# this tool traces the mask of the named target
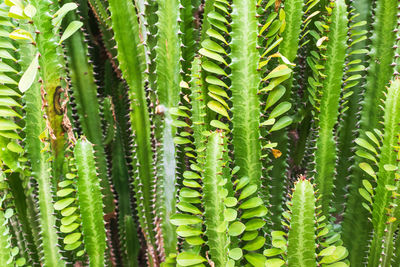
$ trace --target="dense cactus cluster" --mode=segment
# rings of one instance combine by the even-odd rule
[[[400,0],[0,0],[0,266],[82,266],[223,267],[245,266],[266,267],[358,266],[379,267],[400,266],[400,83],[399,54]]]

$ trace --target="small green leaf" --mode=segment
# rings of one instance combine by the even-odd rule
[[[397,187],[392,185],[385,185],[385,188],[389,191],[393,191],[397,190]]]
[[[14,213],[13,209],[9,208],[4,212],[4,218],[7,219],[11,218],[12,217]]]
[[[385,166],[384,164],[384,169],[389,172],[395,171],[399,168],[397,166],[390,164],[386,164]]]
[[[262,217],[266,215],[268,211],[268,209],[264,206],[260,206],[258,207],[253,209],[247,210],[242,214],[241,218],[244,219],[248,219],[256,217]]]
[[[25,30],[21,29],[17,29],[15,30],[9,34],[9,37],[14,40],[27,40],[31,42],[35,42],[34,41],[33,37],[31,33]]]
[[[286,240],[278,239],[273,239],[272,242],[272,246],[279,249],[286,250],[287,242]]]
[[[239,201],[244,199],[250,196],[257,191],[258,188],[257,185],[253,184],[249,184],[251,185],[246,186],[242,191],[238,200],[239,200]]]
[[[266,263],[265,267],[280,267],[285,264],[285,261],[281,260],[283,259],[278,258],[274,258],[272,259],[268,259],[266,262]]]
[[[280,116],[288,111],[292,107],[291,103],[287,102],[283,102],[279,104],[271,111],[269,118],[269,119],[273,119]]]
[[[249,254],[245,254],[245,256],[244,256],[247,261],[254,266],[265,266],[266,259],[265,256],[262,255],[257,253],[247,253]]]
[[[269,82],[268,86],[262,89],[261,92],[268,92],[272,90],[286,80],[290,77],[290,74],[282,76],[275,78],[274,78]]]
[[[293,119],[292,118],[288,116],[283,116],[285,117],[282,117],[274,124],[270,130],[270,132],[277,131],[288,126],[292,123]]]
[[[342,246],[338,246],[332,254],[328,256],[323,257],[323,259],[318,263],[323,264],[323,263],[326,264],[334,263],[343,259],[347,257],[348,253],[347,249],[346,248]]]
[[[317,237],[319,237],[327,235],[329,232],[329,231],[328,227],[326,227],[323,229],[319,232],[318,231]]]
[[[369,175],[373,177],[375,179],[376,179],[376,175],[374,170],[373,169],[368,163],[363,162],[359,164],[359,167]]]
[[[225,100],[221,97],[218,95],[214,94],[210,92],[208,92],[208,95],[215,100],[220,103],[227,109],[229,110],[229,106]]]
[[[220,75],[227,76],[227,73],[220,67],[216,64],[210,61],[205,61],[207,62],[202,63],[202,68],[207,71],[214,74]]]
[[[23,11],[23,6],[15,5],[11,7],[9,11],[8,16],[15,19],[26,19],[26,17]]]
[[[377,163],[377,162],[374,156],[368,152],[364,150],[357,150],[356,153],[357,156],[370,160],[376,163]]]
[[[192,189],[186,188],[182,188],[182,190],[180,192],[180,196],[188,198],[199,197],[202,195],[197,191]]]
[[[213,29],[208,29],[210,30],[206,30],[208,31],[206,32],[208,36],[212,37],[219,40],[223,42],[227,45],[228,45],[228,44],[224,37],[217,31]]]
[[[67,27],[64,32],[59,42],[60,45],[61,43],[72,35],[83,26],[83,23],[79,21],[72,21]]]
[[[227,88],[229,87],[221,80],[214,76],[210,75],[209,74],[206,78],[206,82],[210,84],[219,86]]]
[[[233,209],[228,208],[226,209],[225,209],[224,213],[224,217],[226,221],[231,222],[229,221],[234,221],[237,217],[237,211]]]
[[[234,197],[227,197],[224,201],[225,206],[228,207],[233,207],[237,205],[238,200]]]
[[[13,130],[20,129],[20,127],[18,125],[11,121],[1,118],[0,119],[0,129],[3,131]]]
[[[189,139],[181,137],[177,136],[179,137],[174,137],[174,143],[177,144],[181,145],[185,144],[189,144],[192,142]]]
[[[208,86],[208,91],[214,94],[227,98],[229,98],[229,97],[226,91],[219,86],[215,85],[214,86],[213,84]]]
[[[17,247],[13,247],[11,251],[12,258],[13,257],[15,257],[19,252],[19,248]]]
[[[214,100],[212,100],[208,102],[207,105],[210,109],[219,114],[230,119],[227,111],[223,105],[218,102]]]
[[[330,246],[326,248],[321,251],[318,255],[319,256],[328,256],[333,254],[336,249],[336,246]]]
[[[241,248],[235,248],[230,250],[229,250],[228,254],[230,258],[234,259],[235,260],[240,260],[242,258],[243,254],[243,252]]]
[[[334,234],[325,240],[325,243],[330,244],[336,243],[341,238],[340,234],[336,233]]]
[[[371,184],[368,180],[364,179],[363,181],[362,179],[362,185],[363,183],[364,187],[368,192],[368,193],[372,195],[373,193],[373,188]]]
[[[21,0],[5,0],[4,3],[6,5],[10,7],[15,6],[20,6],[18,7],[23,8],[23,4]]]
[[[19,73],[16,70],[4,62],[2,62],[4,61],[0,62],[0,71],[3,72],[8,72]]]
[[[16,85],[18,84],[15,80],[11,78],[7,75],[3,73],[1,73],[0,76],[0,83],[5,84],[11,84]]]
[[[176,230],[177,234],[182,237],[185,237],[198,236],[202,234],[202,231],[200,229],[196,229],[192,227],[190,227],[186,225],[180,225]]]
[[[264,250],[263,255],[267,257],[271,257],[279,255],[283,253],[284,251],[280,249],[276,248],[272,248],[270,249],[266,249]]]
[[[76,242],[80,239],[82,234],[78,232],[79,233],[73,233],[66,236],[63,241],[65,245],[66,244],[72,244]]]
[[[245,241],[249,241],[255,239],[258,235],[258,231],[256,230],[254,231],[245,231],[244,235],[241,238],[241,240]]]
[[[182,184],[188,187],[195,188],[201,188],[202,186],[196,181],[192,179],[184,179],[182,183],[184,183]]]
[[[199,264],[206,261],[206,259],[199,255],[191,252],[183,252],[179,254],[178,255],[176,259],[178,264],[182,266],[190,266],[194,265]]]
[[[7,149],[8,149],[13,152],[16,153],[23,153],[24,151],[24,150],[20,145],[15,142],[11,142],[7,144]]]
[[[36,13],[36,9],[33,5],[29,4],[24,8],[24,14],[28,17],[32,19],[35,15]]]
[[[58,191],[57,192],[57,196],[60,197],[64,197],[70,194],[75,191],[73,188],[65,188],[67,189],[62,189]]]
[[[218,128],[224,130],[229,131],[229,129],[228,125],[227,125],[224,123],[216,120],[212,120],[210,123],[210,125],[216,128]]]
[[[78,7],[77,4],[73,3],[65,3],[53,16],[53,20],[52,20],[54,28],[55,27],[59,27],[61,23],[62,20],[68,12],[74,10]]]
[[[263,227],[266,223],[263,219],[257,218],[256,219],[252,219],[245,223],[246,229],[246,231],[251,231],[259,229]]]
[[[245,225],[242,223],[238,221],[236,221],[229,226],[228,230],[228,234],[231,236],[237,236],[243,233],[245,229]]]
[[[227,65],[228,65],[224,58],[222,56],[215,52],[208,50],[204,48],[201,48],[199,51],[200,54],[214,60],[224,64]]]
[[[182,211],[190,213],[195,215],[203,213],[197,208],[197,207],[189,203],[182,201],[177,204],[177,208]]]
[[[60,227],[60,231],[63,233],[70,233],[76,230],[80,225],[81,224],[75,223],[71,223],[73,224],[65,225],[61,225]]]
[[[20,258],[18,258],[15,263],[16,263],[17,266],[24,266],[26,263],[26,259],[22,257]]]
[[[358,191],[362,197],[366,199],[368,202],[372,204],[372,199],[370,194],[363,188],[359,188]]]
[[[80,241],[76,242],[72,244],[67,244],[64,248],[65,250],[70,251],[77,249],[82,243],[83,242]]]
[[[284,65],[279,65],[267,75],[268,76],[264,78],[264,80],[268,80],[269,79],[278,77],[286,75],[291,73],[293,71],[288,66]]]
[[[250,251],[254,251],[259,249],[262,248],[265,242],[265,238],[261,236],[259,236],[253,240],[248,242],[243,248],[245,250]]]
[[[265,121],[260,124],[260,127],[268,126],[272,125],[277,121],[274,119],[269,119]]]
[[[374,153],[375,154],[377,154],[377,152],[375,148],[364,139],[360,138],[356,138],[358,139],[355,139],[355,143],[360,146]]]
[[[239,207],[241,209],[249,209],[257,207],[263,204],[263,202],[261,198],[257,197],[252,197],[254,198],[249,199],[242,203]]]
[[[214,19],[222,22],[226,24],[230,24],[229,23],[224,16],[219,13],[215,11],[213,11],[208,14],[208,18]]]
[[[66,208],[62,210],[61,211],[61,215],[67,217],[65,216],[69,216],[73,214],[77,209],[77,207],[69,207],[67,208]]]
[[[40,54],[37,54],[32,61],[27,69],[24,73],[19,82],[18,85],[19,90],[23,93],[29,89],[35,80],[36,78],[39,65],[38,59],[39,55]]]
[[[186,171],[183,173],[183,177],[187,179],[201,179],[201,176],[194,172],[190,171]]]
[[[65,217],[61,219],[61,224],[64,225],[69,225],[77,220],[80,217],[77,215],[70,215],[72,216]]]
[[[250,181],[250,179],[246,176],[241,178],[240,178],[237,183],[236,190],[237,191],[241,189],[247,185]]]
[[[215,52],[223,54],[226,54],[225,50],[218,44],[210,39],[206,39],[201,43],[202,47]]]
[[[176,214],[172,216],[170,220],[171,223],[177,226],[183,225],[187,225],[201,223],[202,221],[202,219],[198,217],[193,215],[183,214]]]
[[[73,198],[64,198],[66,199],[62,199],[58,201],[54,204],[54,209],[57,210],[61,210],[67,207],[75,201],[75,199]]]
[[[267,109],[276,103],[285,93],[286,89],[281,85],[280,85],[277,87],[269,93],[266,103],[266,105],[265,109]]]

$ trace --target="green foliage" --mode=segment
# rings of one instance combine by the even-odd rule
[[[94,155],[92,144],[83,138],[76,143],[74,150],[74,156],[76,160],[76,164],[78,173],[77,186],[77,194],[82,220],[82,232],[86,250],[88,254],[90,266],[104,266],[104,254],[106,247],[106,237],[103,218],[102,198],[99,181],[96,173]],[[74,241],[69,244],[73,244],[79,240],[78,237],[74,237]],[[81,236],[79,232],[77,236]]]
[[[391,0],[303,0],[107,0],[1,0],[0,5],[0,223],[0,266],[150,266],[155,267],[250,266],[396,266],[400,264],[399,234],[400,210],[400,86],[398,60],[400,51],[397,1]]]

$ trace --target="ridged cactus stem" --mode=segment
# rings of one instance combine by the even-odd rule
[[[177,239],[174,227],[170,222],[170,217],[176,213],[176,187],[175,189],[177,168],[176,155],[176,149],[174,141],[177,130],[172,122],[171,109],[177,108],[180,101],[181,63],[181,41],[178,34],[180,16],[179,1],[175,0],[158,0],[158,9],[157,13],[158,19],[157,46],[155,47],[156,53],[156,92],[159,103],[158,109],[163,115],[161,141],[161,152],[159,155],[159,178],[157,184],[157,193],[160,198],[156,204],[162,220],[161,225],[163,236],[165,255],[176,252]]]
[[[153,161],[150,134],[150,123],[145,94],[145,76],[143,73],[146,61],[144,48],[139,39],[139,28],[135,8],[131,1],[125,0],[122,1],[110,0],[111,21],[115,31],[115,37],[118,47],[118,58],[123,77],[126,81],[129,87],[129,96],[131,103],[131,108],[130,117],[132,125],[132,129],[135,136],[134,141],[137,147],[136,154],[138,166],[136,166],[136,161],[132,162],[135,164],[134,169],[139,171],[139,180],[135,181],[134,189],[138,202],[137,208],[141,228],[147,241],[149,262],[154,265],[157,259],[154,253],[156,247],[155,238],[155,233],[151,231],[154,218],[151,205],[152,197],[151,189],[153,188],[154,179],[152,169]]]
[[[396,79],[389,88],[385,102],[384,130],[383,143],[380,155],[377,175],[378,177],[373,206],[372,221],[374,229],[373,236],[369,256],[368,266],[372,267],[379,265],[379,261],[382,250],[382,241],[385,233],[384,232],[388,218],[386,210],[389,206],[390,200],[392,193],[388,190],[388,186],[395,185],[395,172],[387,170],[387,165],[392,165],[397,166],[397,151],[393,148],[398,145],[398,136],[400,132],[400,80]]]
[[[57,181],[62,175],[62,166],[64,162],[64,148],[66,144],[65,132],[63,126],[66,122],[65,113],[61,101],[66,89],[65,76],[61,67],[63,56],[59,54],[59,38],[58,34],[53,33],[52,15],[49,14],[49,10],[53,10],[54,5],[51,1],[45,0],[32,0],[31,2],[37,11],[33,19],[33,23],[38,33],[36,37],[36,42],[40,55],[39,59],[40,71],[40,76],[42,84],[41,89],[45,100],[43,104],[46,111],[47,127],[49,131],[51,144],[54,155],[54,174]]]
[[[291,216],[290,229],[288,233],[288,266],[311,267],[316,266],[315,253],[316,246],[315,243],[315,230],[316,232],[315,223],[315,214],[316,204],[315,206],[316,199],[314,193],[314,189],[311,183],[307,180],[299,180],[295,185],[293,195],[292,193]]]
[[[85,244],[85,248],[88,254],[90,267],[101,267],[105,266],[104,260],[105,258],[104,254],[106,249],[106,235],[104,226],[102,197],[100,185],[100,180],[96,172],[93,145],[84,138],[83,138],[76,143],[74,150],[74,154],[78,171],[77,194],[81,213],[83,238]]]
[[[235,165],[240,166],[239,175],[249,177],[252,183],[260,186],[261,182],[261,173],[260,132],[259,126],[260,122],[260,101],[258,93],[259,85],[261,81],[261,75],[258,71],[258,61],[260,56],[257,49],[258,31],[258,24],[256,8],[256,1],[244,0],[234,0],[232,7],[232,30],[231,35],[232,39],[230,56],[232,60],[231,71],[232,111],[233,115],[232,122],[233,127],[232,131],[233,137],[232,143],[234,148],[235,158]]]
[[[323,72],[324,76],[322,87],[322,93],[318,118],[318,137],[316,143],[316,150],[315,154],[316,166],[316,182],[319,187],[322,198],[321,201],[323,213],[327,216],[331,205],[334,181],[336,159],[337,155],[334,137],[334,128],[337,120],[342,79],[344,74],[343,69],[346,57],[346,43],[348,31],[348,26],[347,7],[344,0],[334,0],[332,7],[332,12],[329,18],[329,31],[327,36],[326,59]]]

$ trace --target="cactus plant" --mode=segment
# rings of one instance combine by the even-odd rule
[[[0,266],[178,266],[294,266],[396,266],[400,264],[399,212],[400,140],[399,1],[393,0],[122,0],[0,0],[0,224]]]

